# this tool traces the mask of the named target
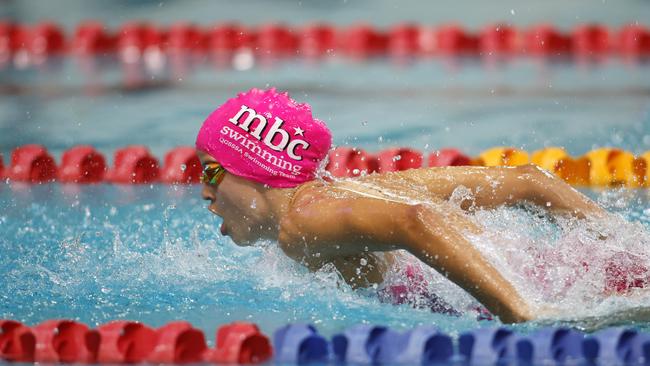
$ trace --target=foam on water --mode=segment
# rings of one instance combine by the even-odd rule
[[[525,296],[541,304],[552,304],[563,310],[577,310],[576,316],[585,315],[593,311],[594,307],[610,296],[605,289],[606,276],[605,269],[610,265],[619,265],[626,269],[633,265],[650,268],[650,258],[647,253],[650,240],[647,230],[637,223],[630,223],[614,214],[600,222],[553,217],[537,208],[509,209],[503,208],[492,211],[477,212],[477,220],[484,225],[485,233],[472,239],[475,244],[508,278],[514,282]]]
[[[540,207],[525,204],[515,207],[502,207],[492,210],[479,210],[468,216],[484,230],[480,235],[465,234],[470,240],[537,310],[553,318],[561,318],[565,320],[604,317],[611,313],[644,306],[650,303],[650,289],[647,284],[650,277],[650,233],[642,223],[629,221],[619,213],[610,213],[606,218],[597,220],[584,220],[557,215]],[[599,202],[613,211],[630,211],[630,205],[635,204],[633,191],[620,190],[602,193]],[[451,197],[467,197],[467,190],[463,187],[458,187]],[[640,283],[646,283],[642,289]],[[626,290],[621,287],[632,287]]]

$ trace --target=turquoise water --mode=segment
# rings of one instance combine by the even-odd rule
[[[247,248],[238,247],[219,233],[220,219],[210,214],[199,197],[199,187],[149,186],[108,186],[23,185],[14,183],[0,185],[0,274],[0,318],[11,318],[34,324],[49,318],[73,318],[93,325],[115,319],[135,319],[157,326],[175,319],[186,319],[211,334],[218,325],[235,320],[255,321],[268,333],[289,322],[313,322],[327,335],[352,324],[364,322],[384,324],[400,328],[408,328],[420,324],[435,324],[451,334],[479,326],[490,326],[496,322],[477,321],[474,311],[455,317],[412,308],[408,305],[394,306],[380,302],[374,294],[353,291],[333,272],[326,270],[313,274],[286,258],[272,241]],[[650,224],[650,201],[644,191],[596,193],[589,191],[590,195],[611,209],[648,228]],[[429,287],[453,304],[467,304],[467,297],[460,290],[434,280]],[[509,225],[524,225],[520,219],[510,218]]]
[[[179,76],[167,68],[142,74],[142,78],[128,87],[118,66],[109,63],[93,80],[82,74],[75,60],[67,60],[53,70],[4,70],[0,102],[0,149],[6,162],[12,148],[27,143],[44,143],[56,157],[74,144],[92,144],[109,157],[115,149],[128,144],[146,144],[159,157],[176,145],[192,145],[200,123],[213,108],[238,91],[254,87],[275,86],[312,105],[315,115],[325,120],[333,131],[335,144],[359,146],[374,151],[393,146],[408,146],[428,153],[438,147],[455,146],[472,155],[498,144],[531,150],[559,144],[576,156],[596,146],[616,146],[638,153],[650,149],[650,74],[647,66],[614,59],[598,64],[550,63],[519,59],[492,65],[476,60],[420,60],[406,66],[386,59],[361,63],[336,59],[317,64],[295,61],[254,67],[245,71],[203,66]],[[382,303],[372,291],[352,291],[330,270],[312,274],[283,256],[273,241],[242,249],[219,235],[220,219],[210,214],[199,197],[199,187],[147,186],[110,186],[25,185],[4,182],[0,186],[0,317],[36,323],[48,318],[68,317],[95,325],[115,318],[140,320],[156,326],[175,319],[186,319],[210,333],[219,325],[232,320],[251,320],[269,332],[288,322],[303,321],[314,323],[327,335],[359,322],[379,323],[401,328],[433,323],[451,334],[496,322],[478,322],[472,310],[459,317]],[[647,252],[650,201],[645,190],[587,191],[588,195],[640,227],[610,226],[617,235],[609,245]],[[479,219],[512,228],[505,247],[491,246],[489,239],[478,243],[491,254],[507,249],[512,253],[519,241],[530,244],[535,236],[549,228],[531,226],[531,220],[519,211],[505,209]],[[435,273],[427,273],[432,291],[461,310],[473,306],[473,300]],[[605,312],[622,304],[592,297],[569,297],[564,306],[582,308],[591,306]],[[534,264],[526,258],[516,258],[499,268],[515,276],[511,269]],[[599,279],[591,277],[581,289],[587,291]],[[571,243],[565,242],[565,251],[572,251]],[[634,302],[622,299],[623,306]]]
[[[69,59],[56,70],[0,70],[3,87],[0,91],[0,152],[7,158],[12,148],[27,143],[42,143],[57,155],[74,144],[92,144],[109,156],[117,147],[129,144],[146,144],[158,157],[175,145],[192,145],[200,123],[216,106],[239,91],[270,86],[289,91],[296,100],[311,103],[315,116],[325,121],[332,129],[335,144],[360,146],[374,151],[392,146],[407,146],[427,152],[446,146],[457,147],[472,155],[496,145],[516,146],[531,151],[546,146],[564,146],[572,155],[580,155],[594,147],[613,146],[640,153],[650,149],[650,74],[645,63],[631,63],[614,58],[591,64],[552,62],[520,58],[493,64],[479,60],[426,59],[404,64],[389,60],[361,62],[333,58],[319,63],[303,61],[252,64],[250,69],[240,71],[227,67],[213,67],[208,61],[177,76],[169,65],[159,70],[142,71],[129,85],[122,69],[116,64],[99,67],[97,74],[85,75],[78,60]]]

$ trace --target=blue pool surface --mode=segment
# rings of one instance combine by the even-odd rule
[[[472,328],[499,324],[492,321],[477,321],[473,311],[459,317],[431,313],[427,310],[381,303],[371,291],[352,291],[332,270],[310,273],[284,256],[273,242],[261,243],[254,247],[241,248],[219,234],[220,219],[208,212],[200,199],[198,186],[113,186],[109,185],[81,186],[53,184],[27,185],[13,183],[0,185],[0,253],[0,271],[3,275],[0,284],[0,318],[12,318],[32,324],[50,318],[72,318],[94,325],[114,319],[135,319],[157,326],[176,319],[188,320],[210,334],[218,325],[235,320],[247,320],[257,322],[264,331],[270,332],[289,322],[312,322],[324,333],[331,334],[352,324],[364,322],[389,325],[401,329],[423,324],[434,324],[453,335]],[[650,202],[645,191],[586,192],[604,205],[647,228],[650,224]],[[464,304],[467,300],[460,290],[450,290],[449,286],[432,283],[431,290],[442,291],[448,301]],[[535,325],[520,325],[519,330],[526,331]],[[522,225],[513,217],[509,225]]]
[[[394,146],[407,146],[426,152],[451,145],[473,155],[493,146],[515,146],[531,151],[547,146],[564,146],[570,154],[580,155],[594,147],[613,146],[640,153],[650,149],[650,73],[647,65],[611,58],[596,63],[552,62],[521,58],[491,64],[484,60],[423,59],[402,64],[394,60],[371,60],[363,63],[335,57],[318,63],[301,60],[267,64],[259,62],[242,71],[227,67],[215,67],[206,61],[178,77],[169,65],[159,70],[143,69],[134,80],[129,80],[120,66],[114,63],[98,68],[96,74],[85,75],[77,59],[67,59],[54,69],[0,70],[4,86],[0,91],[0,152],[7,158],[12,148],[27,143],[42,143],[57,155],[74,144],[92,144],[109,156],[120,146],[140,143],[148,146],[160,157],[173,146],[193,144],[196,132],[205,117],[222,102],[240,91],[271,86],[290,91],[295,100],[311,103],[313,115],[325,121],[332,130],[335,144],[359,146],[373,151]]]
[[[97,72],[84,73],[85,65],[71,57],[43,68],[0,69],[0,151],[6,165],[12,149],[26,143],[44,144],[59,160],[63,151],[77,144],[91,144],[111,159],[113,151],[128,144],[147,145],[158,158],[177,145],[193,145],[196,132],[207,114],[238,91],[272,86],[289,91],[296,100],[311,103],[314,115],[331,126],[335,144],[357,146],[373,151],[396,146],[411,147],[427,153],[442,147],[456,147],[473,156],[492,146],[514,146],[530,151],[549,146],[563,146],[574,156],[602,146],[620,147],[637,154],[650,150],[650,67],[646,64],[613,58],[591,63],[543,61],[524,58],[497,61],[429,59],[357,61],[337,58],[316,62],[297,60],[270,63],[256,62],[223,66],[204,61],[179,73],[168,64],[144,68],[137,78],[127,80],[121,67],[113,61],[97,63]],[[286,258],[273,241],[242,249],[219,234],[220,219],[210,214],[199,195],[199,186],[32,185],[4,181],[0,188],[0,316],[33,324],[49,318],[72,318],[94,325],[115,319],[134,319],[157,326],[178,318],[192,322],[210,335],[218,325],[235,320],[252,320],[268,333],[289,322],[311,322],[328,336],[355,323],[379,323],[402,329],[432,323],[454,336],[467,329],[498,324],[494,321],[477,321],[472,310],[459,317],[431,313],[427,310],[382,303],[373,291],[353,291],[332,271],[310,272]],[[608,226],[613,239],[600,250],[644,251],[646,264],[650,234],[650,197],[646,190],[583,191],[633,224]],[[484,250],[514,254],[519,242],[533,248],[553,243],[535,237],[556,229],[529,225],[537,222],[519,211],[502,209],[495,216],[483,215],[479,220],[512,228],[501,247],[483,241]],[[565,308],[614,307],[636,301],[623,298],[608,304],[586,293],[598,293],[597,278],[592,278],[558,300]],[[431,290],[458,307],[471,307],[474,301],[457,288],[429,273]],[[521,14],[524,26],[550,15],[506,1],[489,14]],[[618,25],[633,19],[617,11],[618,5],[605,1],[582,19],[615,19],[609,24]],[[513,268],[534,265],[515,254],[503,269],[516,278]],[[565,27],[574,23],[576,11],[557,20]],[[168,18],[175,14],[174,2],[165,2],[163,10]],[[70,28],[81,17],[74,13],[61,20]],[[368,6],[356,3],[351,14],[361,17]],[[474,14],[471,23],[481,25],[491,20]],[[16,2],[8,13],[20,15],[23,6]],[[564,241],[563,256],[572,250],[571,241]],[[640,17],[649,7],[634,3]],[[378,23],[391,24],[400,19],[384,17]],[[538,325],[529,324],[516,326],[524,332]],[[567,230],[577,241],[584,232]],[[308,14],[323,13],[312,3]],[[130,17],[114,17],[112,26]],[[649,323],[631,324],[648,330]],[[24,18],[31,21],[41,18],[32,14]],[[147,12],[134,10],[135,17]]]
[[[157,325],[176,319],[185,319],[209,331],[228,321],[245,319],[257,322],[266,330],[272,330],[288,322],[307,321],[315,323],[326,333],[357,322],[381,323],[397,327],[410,327],[423,323],[433,323],[452,333],[490,323],[476,321],[472,314],[458,318],[400,306],[384,305],[374,296],[352,291],[331,272],[311,274],[285,257],[273,243],[263,243],[251,248],[238,247],[218,233],[219,219],[208,212],[200,199],[198,186],[98,186],[28,185],[2,184],[0,191],[2,236],[0,240],[2,281],[0,285],[0,317],[35,323],[48,318],[71,318],[94,324],[114,319],[134,319]],[[601,201],[628,218],[650,227],[650,202],[644,192],[621,192],[601,193]]]

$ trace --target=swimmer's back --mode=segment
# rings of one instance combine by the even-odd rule
[[[359,197],[370,197],[407,203],[417,201],[446,200],[456,187],[465,183],[470,184],[483,176],[485,167],[433,167],[431,168],[422,168],[396,172],[374,173],[369,175],[351,178],[343,178],[328,182],[322,181],[313,181],[305,183],[298,187],[291,204],[297,207],[316,202],[320,199],[337,199]]]

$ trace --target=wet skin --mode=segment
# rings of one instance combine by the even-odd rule
[[[210,202],[208,209],[223,218],[222,232],[239,245],[249,245],[261,239],[277,240],[281,248],[288,256],[314,270],[328,263],[334,264],[345,280],[356,286],[365,286],[381,282],[389,264],[373,253],[405,249],[464,289],[505,322],[520,322],[536,318],[541,314],[524,300],[515,289],[476,249],[466,238],[466,234],[480,234],[481,230],[466,214],[475,209],[486,209],[528,201],[553,211],[582,218],[605,216],[604,210],[561,180],[532,165],[517,167],[456,167],[415,169],[403,172],[370,175],[365,177],[327,182],[315,180],[290,189],[271,188],[227,173],[219,186],[204,185],[202,197]],[[471,196],[458,199],[454,205],[448,203],[452,194],[460,185],[471,191]],[[214,160],[208,154],[198,152],[203,165]],[[365,266],[358,265],[362,258],[369,263]]]
[[[202,197],[209,202],[208,210],[222,218],[221,233],[230,236],[235,243],[241,246],[249,246],[262,239],[278,241],[281,219],[286,216],[292,198],[296,189],[273,189],[228,173],[217,187],[207,184],[202,188]],[[379,255],[369,252],[361,252],[348,255],[339,255],[320,258],[314,255],[306,256],[290,252],[292,258],[305,265],[312,270],[317,270],[327,263],[333,264],[344,279],[353,287],[369,287],[375,284],[379,285],[383,282],[384,274],[393,262],[391,254]],[[199,156],[203,165],[215,161],[212,157],[205,153],[198,151]],[[359,266],[363,259],[365,266]]]

